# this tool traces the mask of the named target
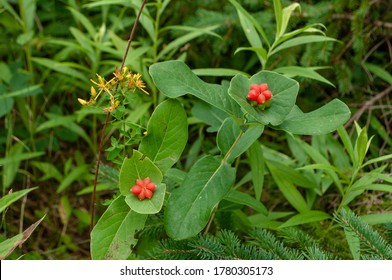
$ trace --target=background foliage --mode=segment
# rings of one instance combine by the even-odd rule
[[[326,36],[339,40],[299,45],[272,55],[265,66],[266,70],[297,66],[312,67],[334,86],[316,79],[293,76],[301,84],[297,104],[305,111],[310,111],[335,98],[343,100],[352,111],[352,118],[339,133],[313,137],[294,137],[277,130],[265,130],[258,145],[252,146],[247,155],[234,163],[237,170],[236,190],[257,198],[272,214],[260,215],[265,209],[255,202],[252,207],[238,203],[238,195],[223,201],[221,211],[217,212],[209,235],[175,244],[165,235],[159,214],[147,220],[146,227],[138,236],[141,241],[133,252],[134,256],[149,258],[152,251],[167,247],[191,249],[202,242],[215,245],[214,250],[196,253],[205,258],[234,257],[238,246],[245,246],[240,251],[245,256],[261,257],[261,251],[266,245],[257,244],[257,251],[242,243],[250,237],[257,241],[257,234],[250,229],[254,227],[274,229],[299,225],[333,255],[340,253],[339,258],[360,258],[359,243],[347,230],[340,231],[323,220],[326,214],[331,220],[342,195],[347,198],[347,205],[390,240],[390,230],[383,225],[390,221],[391,199],[390,187],[392,170],[388,156],[392,153],[391,52],[392,4],[387,1],[301,1],[301,10],[295,9],[287,27],[291,30],[316,23],[324,24]],[[105,114],[100,108],[81,108],[76,98],[86,98],[95,75],[108,76],[120,65],[135,16],[141,1],[80,1],[66,0],[60,1],[0,0],[0,107],[1,241],[15,236],[24,245],[16,248],[9,258],[40,259],[90,259],[89,211],[90,195],[101,124],[105,121]],[[108,127],[104,141],[106,156],[100,172],[98,218],[102,215],[117,189],[122,159],[138,146],[148,125],[152,112],[164,99],[153,83],[148,71],[151,64],[172,59],[182,60],[206,81],[220,83],[239,71],[251,76],[263,68],[256,52],[237,49],[250,47],[233,1],[186,0],[182,1],[149,1],[126,62],[133,71],[141,73],[151,95],[134,94],[124,101],[128,109],[120,108]],[[223,117],[217,110],[215,119],[203,119],[206,105],[189,96],[179,98],[188,114],[189,140],[175,170],[168,174],[168,184],[175,185],[182,181],[184,174],[178,170],[188,172],[197,160],[208,154],[218,154],[215,137]],[[256,19],[272,42],[276,33],[273,1],[244,0],[237,2]],[[314,223],[301,224],[292,214],[303,202],[313,210],[306,218]],[[294,185],[302,187],[297,193],[307,200],[289,201],[293,194],[285,194],[283,189],[292,190]],[[309,241],[306,250],[292,252],[296,256],[309,256],[319,248]],[[231,252],[219,254],[222,244],[236,244]],[[351,236],[352,244],[330,242],[342,239],[342,235]],[[249,170],[262,164],[266,166],[261,176]],[[292,175],[292,180],[279,180],[283,173]],[[25,239],[22,232],[32,233],[32,238]],[[292,2],[282,0],[282,6],[287,8]],[[218,76],[210,69],[222,69]],[[262,149],[263,157],[253,156]],[[355,145],[350,153],[349,142]],[[314,192],[314,183],[319,189]],[[336,220],[345,223],[341,217]]]

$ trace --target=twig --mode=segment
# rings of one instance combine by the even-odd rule
[[[350,126],[353,122],[358,120],[364,112],[370,108],[374,103],[390,93],[392,90],[392,86],[389,86],[388,88],[381,92],[376,95],[369,100],[363,103],[362,107],[356,112],[344,126],[346,128]]]
[[[98,179],[99,170],[101,153],[104,140],[105,132],[108,122],[109,122],[110,112],[108,112],[106,116],[106,119],[104,123],[101,135],[100,140],[97,156],[97,161],[96,165],[94,181],[93,185],[93,189],[91,197],[90,214],[91,215],[90,222],[90,234],[94,226],[95,208],[96,187]],[[140,8],[138,13],[130,35],[125,53],[124,54],[120,69],[120,73],[121,72],[124,66],[135,32],[137,26],[143,9],[147,1],[148,0],[144,0]],[[116,92],[118,88],[118,82],[115,89]]]

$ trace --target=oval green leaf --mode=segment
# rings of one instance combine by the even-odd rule
[[[233,119],[229,117],[223,123],[218,132],[217,137],[217,143],[218,147],[222,154],[222,157],[225,157],[230,150],[230,155],[227,157],[227,161],[229,164],[233,162],[235,158],[236,158],[246,151],[261,135],[265,127],[261,125],[253,126],[245,128],[246,130],[240,137],[237,143],[231,151],[231,148],[236,141],[239,136],[241,132],[241,128],[237,122]]]
[[[171,98],[175,98],[186,94],[190,94],[232,115],[238,115],[240,111],[238,106],[228,95],[224,87],[219,85],[206,83],[196,76],[186,64],[180,61],[166,61],[152,65],[149,70],[151,76],[155,84],[163,94]]]
[[[152,182],[158,185],[162,181],[163,177],[161,172],[157,166],[147,157],[138,151],[134,150],[131,159],[124,159],[123,164],[120,171],[119,178],[119,186],[121,194],[125,196],[129,195],[131,187],[135,185],[137,179],[144,179],[149,177]]]
[[[281,129],[294,134],[309,135],[313,135],[326,134],[336,130],[340,126],[344,124],[349,118],[351,114],[350,110],[345,103],[337,99],[334,99],[325,105],[313,111],[308,113],[303,113],[296,105],[284,121],[276,128]]]
[[[303,225],[301,224],[316,222],[331,218],[331,216],[326,213],[322,211],[314,210],[310,210],[296,215],[292,217],[280,226],[279,228],[289,227],[299,225]]]
[[[281,124],[294,107],[299,88],[298,82],[277,73],[266,71],[262,71],[249,78],[239,74],[234,77],[230,83],[229,94],[241,107],[242,109],[260,123],[265,125],[269,124],[273,125],[277,125]],[[263,110],[252,106],[247,99],[247,95],[252,84],[260,84],[262,83],[266,83],[273,96],[271,100],[271,106]]]
[[[164,173],[179,159],[188,139],[188,131],[187,116],[184,109],[179,101],[172,99],[168,99],[160,104],[155,110],[149,121],[147,129],[147,136],[143,138],[139,148],[139,151],[151,159],[158,168]]]
[[[235,170],[227,164],[212,156],[205,156],[195,163],[189,172],[182,185],[173,191],[169,199],[165,212],[165,226],[167,234],[172,238],[177,240],[191,237],[197,235],[206,225],[214,208],[223,198],[227,193],[235,180]]]
[[[137,196],[130,194],[125,197],[125,201],[131,209],[132,210],[140,214],[154,214],[158,213],[161,209],[163,205],[164,200],[166,191],[166,185],[162,183],[161,184],[157,184],[156,188],[151,199],[144,198],[146,199],[142,200],[139,200]]]
[[[135,233],[143,228],[148,215],[140,214],[130,210],[129,206],[125,203],[123,195],[114,199],[97,223],[91,233],[91,255],[93,260],[118,260],[127,259],[131,253],[132,246],[136,245],[138,240],[135,237]]]

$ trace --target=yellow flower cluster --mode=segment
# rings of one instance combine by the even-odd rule
[[[87,101],[78,97],[78,100],[82,105],[87,106],[94,104],[103,91],[108,94],[110,98],[110,106],[104,109],[105,112],[111,112],[115,109],[120,105],[120,100],[116,99],[114,94],[119,88],[123,90],[132,91],[139,89],[145,93],[150,94],[144,89],[145,85],[141,78],[141,73],[133,74],[126,66],[121,71],[117,69],[114,73],[113,72],[114,77],[108,81],[104,78],[97,74],[98,82],[91,79],[90,81],[97,87],[98,91],[91,85],[90,96],[91,94],[90,100]]]

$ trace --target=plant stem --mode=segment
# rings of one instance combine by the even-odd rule
[[[97,155],[97,159],[95,173],[93,186],[93,190],[91,198],[91,203],[90,208],[91,206],[90,213],[91,216],[90,221],[90,232],[91,232],[94,226],[95,206],[96,188],[98,177],[100,162],[101,153],[105,134],[106,127],[109,121],[110,113],[109,111],[106,116],[106,119],[103,126],[99,144]]]
[[[223,162],[227,162],[228,159],[230,155],[234,149],[235,147],[238,143],[240,139],[244,133],[242,130],[241,130],[239,134],[232,145],[229,150],[226,154],[222,161]]]
[[[90,221],[90,234],[94,226],[95,208],[96,187],[98,179],[100,160],[105,133],[106,128],[109,121],[110,115],[109,111],[106,116],[106,120],[105,120],[100,139],[99,146],[97,154],[97,160],[94,179],[92,195],[91,194],[90,216],[91,216]],[[144,0],[142,3],[134,23],[128,42],[123,58],[120,69],[120,73],[124,67],[125,63],[135,32],[137,26],[143,9],[147,1],[148,0]],[[118,82],[114,91],[117,91],[119,85]]]

